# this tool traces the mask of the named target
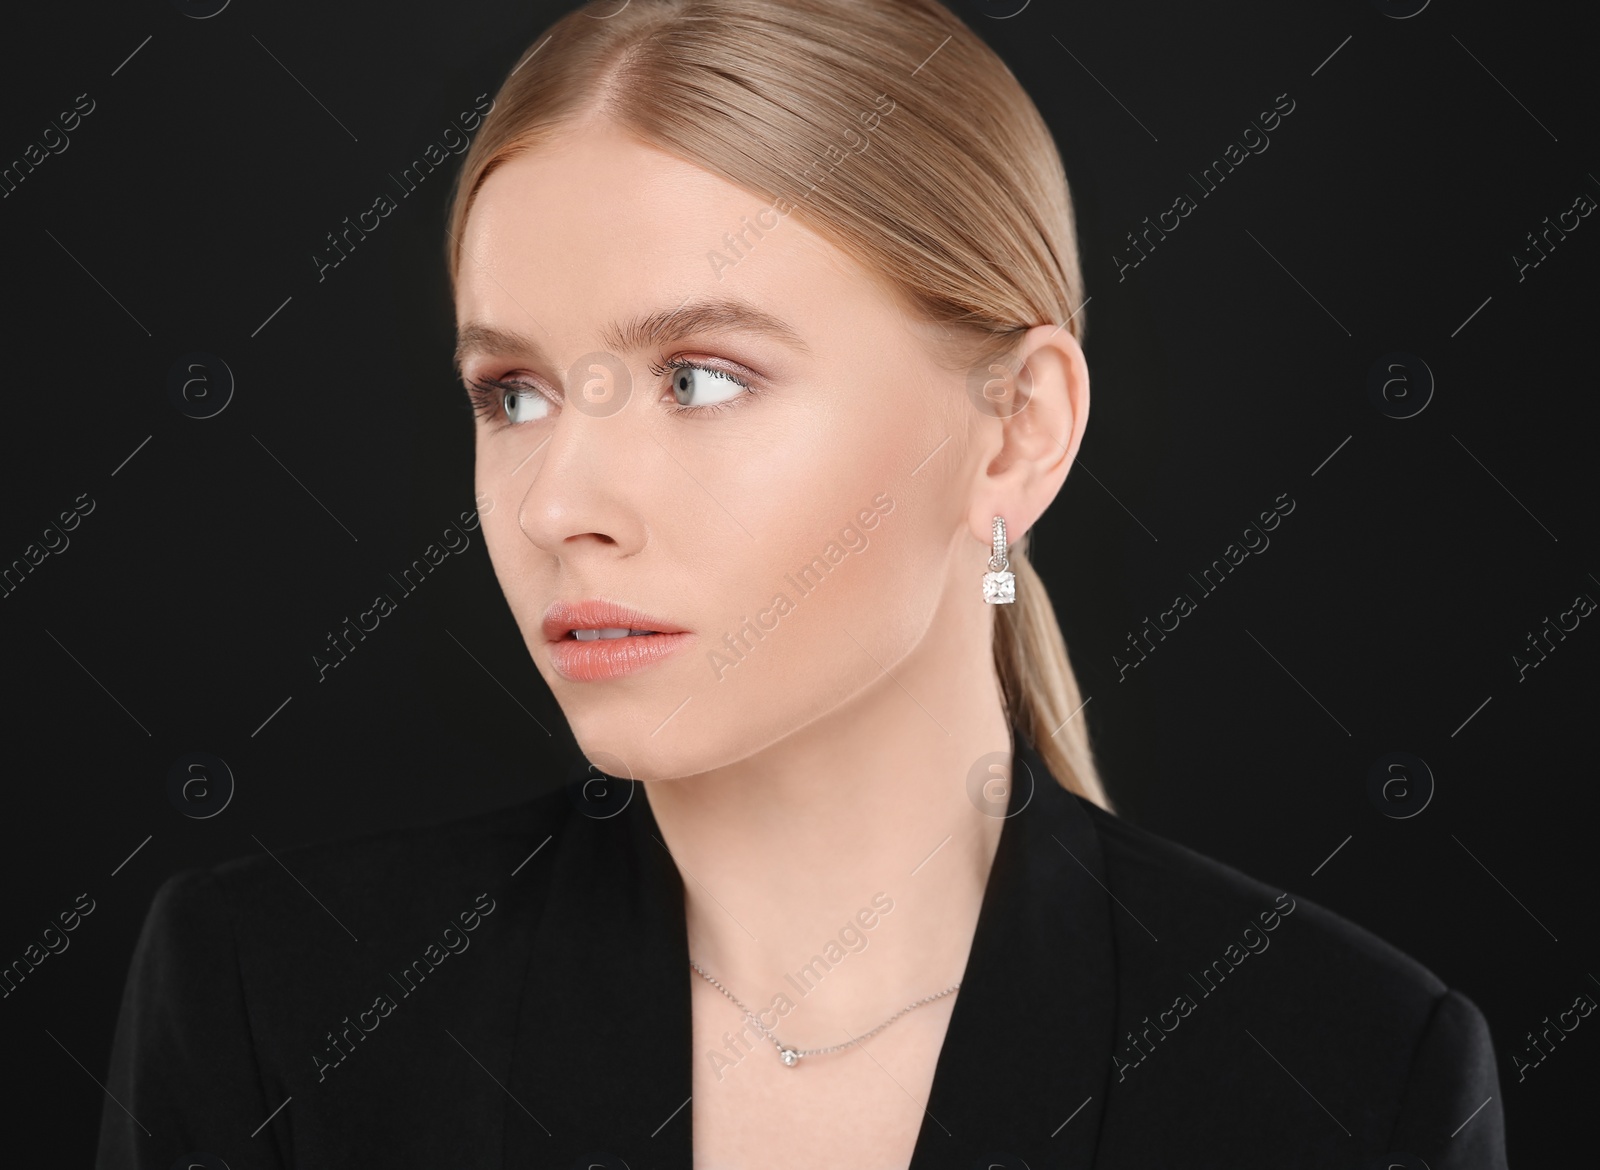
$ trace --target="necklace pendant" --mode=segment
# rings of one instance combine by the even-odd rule
[[[780,1047],[780,1058],[786,1067],[795,1067],[801,1058],[801,1053],[785,1047]]]

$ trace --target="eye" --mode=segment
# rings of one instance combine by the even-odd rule
[[[501,401],[501,406],[509,422],[514,423],[528,422],[547,417],[551,403],[547,397],[531,389],[517,387],[504,391]]]
[[[666,362],[650,366],[650,371],[658,376],[671,375],[671,389],[677,405],[673,413],[703,413],[709,410],[728,409],[732,400],[743,395],[747,397],[754,394],[754,388],[746,381],[730,371],[680,358],[675,358]]]
[[[517,424],[541,420],[547,417],[552,404],[549,398],[532,387],[525,384],[478,377],[467,384],[467,391],[476,413],[493,422],[503,417],[508,424]]]

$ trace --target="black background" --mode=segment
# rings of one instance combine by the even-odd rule
[[[1433,2],[1406,20],[1379,3],[1056,4],[955,4],[1014,70],[1055,131],[1073,187],[1087,282],[1093,413],[1079,464],[1034,535],[1034,557],[1055,598],[1110,791],[1123,816],[1350,917],[1415,956],[1484,1009],[1496,1040],[1512,1164],[1575,1144],[1600,1086],[1600,1018],[1582,1026],[1520,1081],[1513,1059],[1543,1019],[1600,990],[1596,960],[1593,737],[1600,613],[1586,618],[1519,682],[1528,633],[1600,589],[1593,517],[1593,281],[1600,217],[1587,218],[1519,281],[1513,254],[1580,195],[1599,201],[1592,42],[1582,7]],[[171,872],[237,855],[506,805],[558,783],[576,748],[525,652],[477,534],[321,683],[310,660],[328,636],[473,505],[470,416],[450,367],[453,321],[443,264],[444,171],[428,181],[320,283],[311,254],[508,71],[565,4],[255,4],[236,0],[207,20],[180,4],[28,6],[9,12],[0,153],[10,161],[83,92],[95,109],[0,206],[8,310],[0,561],[16,559],[84,492],[95,509],[0,605],[7,673],[8,806],[0,963],[11,963],[83,891],[97,909],[0,1007],[5,1049],[27,1075],[8,1089],[6,1111],[49,1139],[62,1164],[89,1161],[121,980],[152,891]],[[238,787],[220,815],[192,820],[167,800],[168,769],[193,750],[225,759]],[[224,412],[199,420],[174,408],[168,372],[193,350],[221,356],[237,383]],[[1369,770],[1397,750],[1426,760],[1437,789],[1420,815],[1388,817],[1368,797]],[[1369,399],[1368,372],[1396,350],[1424,360],[1437,386],[1420,415],[1388,418]],[[1211,597],[1190,581],[1285,492],[1295,509]],[[1189,182],[1283,93],[1295,109],[1211,196]],[[1198,208],[1119,281],[1125,235],[1188,191]],[[1124,678],[1128,634],[1181,592],[1200,604]]]

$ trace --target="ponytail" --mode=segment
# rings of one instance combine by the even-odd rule
[[[994,659],[1008,716],[1014,725],[1026,735],[1061,786],[1113,812],[1093,758],[1082,699],[1049,594],[1027,556],[1028,533],[1007,554],[1015,581],[1015,602],[995,607]]]

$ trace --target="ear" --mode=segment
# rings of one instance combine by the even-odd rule
[[[988,443],[973,485],[969,525],[975,539],[987,550],[991,544],[994,516],[1002,516],[1006,520],[1008,542],[1016,543],[1056,497],[1078,452],[1089,415],[1089,380],[1086,360],[1077,338],[1065,328],[1042,324],[1024,334],[1011,369],[1017,371],[1009,392],[984,398],[981,445]]]

